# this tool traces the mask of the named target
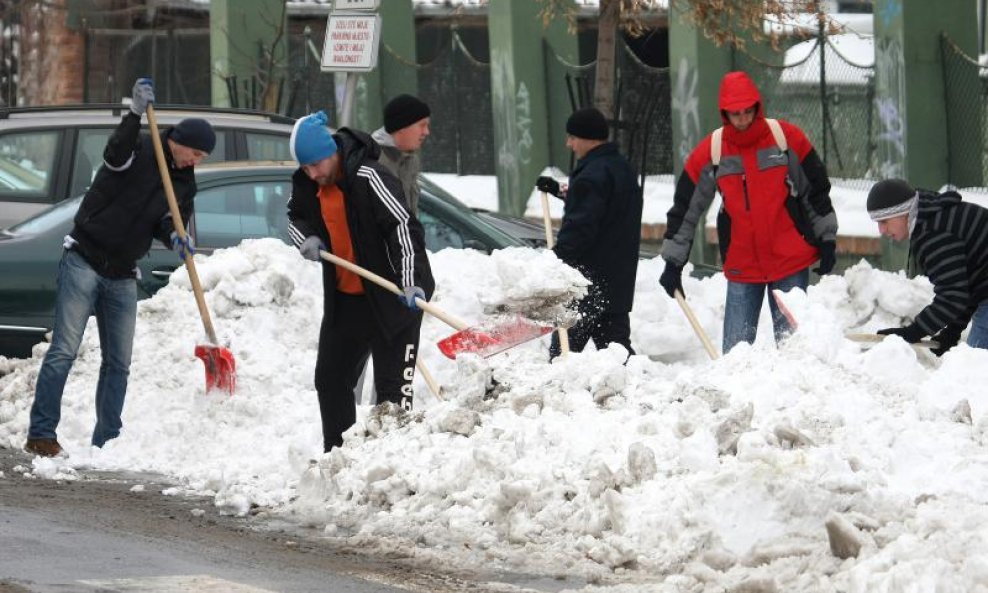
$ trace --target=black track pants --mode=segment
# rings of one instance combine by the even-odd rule
[[[315,375],[315,385],[319,400],[325,451],[343,444],[342,434],[356,422],[356,412],[353,392],[369,355],[374,357],[374,380],[379,402],[390,401],[409,411],[412,407],[412,389],[421,321],[411,324],[389,341],[384,336],[366,298],[337,292],[335,296],[335,311],[332,319],[328,321],[324,318],[321,327]]]
[[[616,343],[625,347],[631,355],[635,354],[630,342],[630,321],[628,312],[604,313],[581,307],[582,319],[568,330],[570,349],[574,352],[581,352],[592,338],[597,350],[602,350],[612,343]],[[560,355],[561,349],[557,332],[553,332],[550,348],[550,360]]]

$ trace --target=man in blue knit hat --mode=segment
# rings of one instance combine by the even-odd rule
[[[91,442],[97,448],[120,434],[136,320],[138,259],[145,256],[155,238],[174,249],[182,261],[186,251],[195,252],[190,237],[178,238],[165,195],[151,137],[140,132],[141,120],[148,104],[155,102],[151,79],[137,79],[132,92],[132,103],[108,141],[104,154],[104,164],[100,167],[76,214],[72,231],[64,239],[64,252],[58,272],[53,336],[38,376],[25,451],[50,458],[63,453],[56,436],[64,386],[78,351],[89,316],[94,313],[98,323],[102,361],[96,392],[96,423]],[[214,149],[216,137],[209,122],[192,117],[161,133],[162,147],[183,220],[189,221],[196,192],[194,168]]]
[[[343,128],[331,134],[325,113],[320,111],[298,120],[289,139],[291,152],[301,167],[293,174],[293,191],[288,203],[289,233],[304,258],[322,263],[324,307],[314,381],[320,405],[325,451],[343,444],[343,433],[355,423],[356,413],[353,392],[368,356],[373,356],[375,385],[379,402],[389,401],[409,411],[412,406],[412,388],[422,315],[414,299],[429,300],[435,287],[424,243],[424,232],[418,220],[410,214],[400,181],[378,162],[380,147],[364,132]],[[320,259],[322,249],[388,279],[404,291],[400,298],[351,272]]]

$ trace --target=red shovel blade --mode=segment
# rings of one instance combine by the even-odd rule
[[[208,392],[214,389],[218,389],[228,392],[231,396],[236,388],[236,364],[235,359],[231,351],[220,346],[204,345],[196,345],[194,355],[204,361],[206,377],[206,391]]]
[[[777,289],[773,289],[772,293],[779,311],[786,319],[794,332],[798,329],[798,323],[790,309],[787,306],[782,298],[783,292]]]
[[[489,323],[470,327],[452,334],[437,343],[438,348],[447,358],[455,359],[459,354],[472,353],[486,358],[528,341],[545,335],[554,330],[551,326],[542,325],[520,316],[516,316]]]

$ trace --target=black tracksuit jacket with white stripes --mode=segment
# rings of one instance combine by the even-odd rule
[[[338,184],[344,195],[347,220],[357,264],[395,283],[399,287],[420,286],[431,299],[435,286],[425,248],[423,228],[418,220],[409,213],[399,180],[377,161],[381,148],[365,132],[341,127],[333,136],[343,161],[344,177]],[[299,246],[309,236],[318,236],[326,246],[331,246],[329,233],[323,220],[318,197],[318,185],[300,168],[294,173],[292,194],[288,202],[289,232],[295,245]],[[409,324],[420,320],[420,313],[409,309],[392,293],[366,280],[362,280],[364,290],[384,334],[389,338]],[[331,319],[336,288],[335,266],[323,261],[324,319]]]
[[[988,210],[975,204],[962,202],[961,196],[955,190],[941,194],[921,191],[916,224],[911,234],[910,256],[934,286],[934,300],[918,314],[914,323],[928,335],[933,335],[945,327],[960,329],[966,327],[979,304],[988,300]]]

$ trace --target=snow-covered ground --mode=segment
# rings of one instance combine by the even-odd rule
[[[677,304],[658,289],[661,259],[641,262],[632,325],[636,355],[625,364],[621,348],[584,352],[548,364],[545,338],[485,360],[472,357],[449,361],[433,345],[451,330],[432,318],[423,324],[422,356],[444,390],[441,402],[419,380],[412,414],[362,407],[343,448],[322,456],[319,419],[312,379],[321,309],[319,268],[276,240],[259,240],[197,260],[216,325],[238,361],[239,389],[233,397],[204,393],[203,367],[191,352],[203,334],[186,276],[178,272],[168,286],[139,306],[135,352],[122,436],[99,451],[88,447],[100,350],[92,323],[65,391],[59,438],[70,454],[67,459],[35,459],[20,470],[41,478],[70,479],[90,468],[161,472],[181,484],[163,494],[206,493],[227,513],[244,514],[256,505],[269,514],[366,547],[429,562],[573,576],[585,592],[763,592],[988,591],[988,352],[961,345],[939,360],[893,337],[868,349],[843,338],[844,330],[873,331],[915,314],[933,296],[928,281],[872,270],[865,262],[787,298],[801,325],[795,336],[776,349],[764,314],[758,341],[711,362]],[[484,318],[483,306],[520,287],[571,281],[550,253],[519,249],[493,254],[447,250],[431,256],[439,288],[433,303],[473,322]],[[33,360],[0,360],[0,447],[19,447],[24,443],[34,383],[45,346],[37,346]],[[725,280],[716,277],[684,280],[689,303],[716,345],[720,340]],[[831,552],[827,526],[849,537],[855,555],[842,560]]]

